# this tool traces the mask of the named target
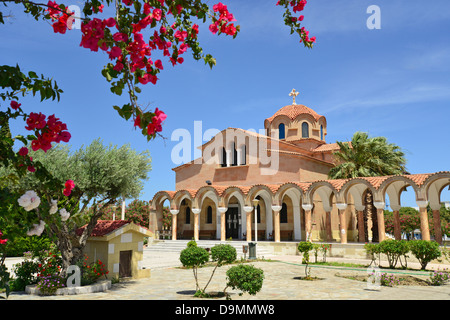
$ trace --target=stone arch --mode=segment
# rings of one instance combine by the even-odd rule
[[[162,231],[163,227],[162,225],[163,215],[163,204],[167,199],[170,203],[170,209],[174,209],[173,200],[174,192],[164,191],[158,191],[154,196],[151,202],[150,208],[149,225],[149,230],[153,233],[156,238],[158,233],[158,232]]]
[[[317,192],[321,198],[324,204],[331,207],[332,201],[332,195],[338,200],[339,193],[336,189],[330,182],[326,181],[318,181],[311,184],[305,193],[304,197],[305,203],[313,204],[313,198],[315,193]]]
[[[411,179],[406,176],[398,175],[394,176],[392,176],[383,181],[378,189],[378,195],[380,195],[381,196],[380,201],[385,201],[385,195],[388,189],[392,184],[396,183],[397,189],[400,184],[395,182],[403,182],[403,187],[407,186],[411,186],[412,187],[414,191],[416,196],[416,200],[417,200],[421,199],[419,186]],[[393,188],[392,186],[390,192],[392,193]]]
[[[194,198],[194,202],[196,206],[196,208],[201,208],[202,206],[203,201],[207,196],[215,202],[218,207],[219,203],[219,200],[220,196],[216,189],[210,186],[204,186],[199,189],[196,193]]]
[[[188,190],[178,190],[173,197],[173,204],[174,204],[173,208],[177,208],[179,209],[181,203],[184,199],[188,199],[192,204],[193,206],[195,197],[194,199],[193,193]]]
[[[172,203],[173,195],[175,194],[174,192],[162,191],[158,191],[154,196],[151,202],[151,210],[157,210],[157,206],[161,204],[160,203],[165,201],[166,199],[170,201],[172,205]]]
[[[197,208],[201,209],[201,213],[199,218],[200,224],[199,229],[202,229],[202,221],[206,221],[207,208],[204,204],[209,198],[213,203],[214,207],[212,207],[212,213],[213,215],[212,224],[206,226],[206,223],[203,223],[203,227],[210,230],[216,229],[216,238],[220,238],[220,213],[219,211],[220,197],[216,189],[210,186],[205,186],[200,188],[197,193],[195,197],[195,201]]]
[[[288,222],[289,220],[289,213],[292,212],[292,230],[286,229],[281,228],[281,231],[292,231],[292,240],[298,240],[298,241],[302,239],[301,220],[302,222],[301,211],[301,206],[302,198],[304,191],[301,187],[293,183],[286,183],[279,188],[275,194],[275,198],[279,199],[278,203],[283,203],[283,198],[287,196],[290,200],[292,208],[288,208]]]
[[[265,208],[264,217],[261,212],[261,219],[265,219],[265,224],[266,236],[273,233],[273,218],[272,211],[271,207],[273,203],[273,194],[271,190],[268,186],[264,185],[255,185],[248,192],[246,197],[245,202],[247,206],[253,206],[252,200],[258,196],[264,201],[264,206]]]
[[[428,200],[429,200],[430,206],[432,210],[439,210],[441,205],[441,196],[442,190],[446,187],[450,185],[450,172],[439,172],[432,175],[424,182],[426,195]]]
[[[364,205],[363,195],[368,188],[374,195],[378,192],[371,183],[365,179],[354,178],[348,181],[343,185],[342,189],[344,199],[348,199],[348,195],[350,194],[354,201],[356,207],[360,207]]]

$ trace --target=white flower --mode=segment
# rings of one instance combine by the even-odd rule
[[[40,199],[36,193],[35,191],[30,190],[25,193],[25,194],[21,196],[18,200],[19,205],[23,207],[27,211],[29,211],[38,207],[40,203]]]
[[[57,202],[56,200],[51,200],[51,206],[49,212],[51,214],[53,214],[57,212],[58,211]]]
[[[66,211],[66,209],[64,208],[59,211],[59,212],[61,216],[61,220],[64,221],[65,221],[70,217],[70,213]]]
[[[39,224],[33,224],[34,228],[28,231],[27,234],[29,236],[35,235],[40,236],[44,230],[45,226],[45,222],[42,220],[41,219]]]

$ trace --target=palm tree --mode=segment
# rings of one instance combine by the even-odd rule
[[[330,170],[328,175],[330,179],[344,179],[362,177],[384,176],[388,175],[405,174],[406,170],[405,166],[406,162],[405,155],[399,146],[388,142],[385,137],[369,137],[367,133],[361,132],[356,132],[353,136],[351,142],[336,142],[341,149],[333,154],[337,165]],[[364,196],[364,206],[365,204],[364,220],[366,221],[368,216],[372,217],[373,224],[372,233],[374,242],[378,242],[378,233],[376,213],[373,204],[373,196],[369,189],[367,189]]]

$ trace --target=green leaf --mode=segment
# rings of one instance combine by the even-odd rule
[[[38,78],[37,74],[33,71],[29,71],[28,74],[30,78]]]

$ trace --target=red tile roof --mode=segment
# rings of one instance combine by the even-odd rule
[[[131,222],[128,220],[98,220],[96,225],[93,230],[90,236],[93,237],[99,237],[104,236],[114,231],[114,230],[118,229],[127,224]],[[84,226],[76,230],[76,234],[80,236],[83,232],[87,225]]]
[[[314,149],[312,150],[315,152],[323,152],[336,151],[340,149],[339,145],[336,143],[331,143],[329,144],[325,144],[321,145]],[[345,142],[343,143],[347,143],[351,145],[351,142]]]
[[[267,184],[259,183],[245,186],[233,185],[210,185],[209,187],[215,189],[218,195],[222,196],[226,193],[227,189],[235,188],[240,190],[244,195],[248,195],[249,191],[254,187],[259,186],[269,189],[272,194],[276,194],[283,185],[290,184],[298,185],[304,192],[308,191],[312,184],[323,182],[328,184],[337,191],[341,190],[348,181],[360,179],[365,180],[375,189],[378,190],[383,184],[387,180],[394,177],[399,177],[410,180],[420,188],[429,179],[433,176],[439,174],[449,174],[449,171],[442,171],[437,173],[417,174],[411,174],[391,176],[361,177],[350,179],[337,179],[333,180],[327,179],[304,182],[296,182],[292,181],[278,184]],[[195,197],[198,190],[194,193],[193,198]],[[193,190],[188,190],[192,194]],[[410,182],[404,181],[408,184]]]
[[[265,119],[271,123],[277,116],[284,115],[288,117],[292,120],[295,120],[299,115],[304,114],[308,114],[314,117],[314,118],[317,122],[320,118],[326,118],[323,116],[318,114],[313,110],[303,105],[289,105],[279,109],[272,117]]]

